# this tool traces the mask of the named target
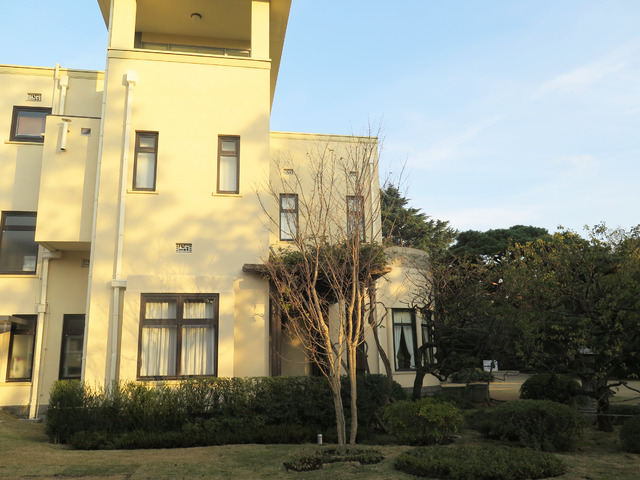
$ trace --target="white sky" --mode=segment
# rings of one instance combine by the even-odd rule
[[[434,217],[450,221],[458,230],[501,228],[517,224],[529,224],[554,230],[559,224],[581,231],[583,225],[606,221],[610,227],[628,227],[640,223],[636,210],[640,207],[640,64],[640,0],[294,0],[272,116],[272,130],[344,134],[364,132],[369,124],[383,124],[384,147],[380,171],[397,176],[405,163],[403,186],[412,204]],[[3,0],[0,24],[0,63],[78,68],[104,69],[106,32],[96,0]]]

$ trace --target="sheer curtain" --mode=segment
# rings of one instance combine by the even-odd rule
[[[206,325],[184,325],[182,329],[182,339],[181,360],[182,370],[181,374],[186,375],[213,375],[215,372],[215,327]],[[188,319],[209,319],[213,318],[213,303],[210,301],[186,301],[184,304],[184,323],[189,323]]]
[[[177,326],[165,325],[143,326],[141,344],[141,363],[140,376],[176,376]],[[170,320],[176,318],[176,301],[153,302],[146,302],[145,319],[161,319]]]

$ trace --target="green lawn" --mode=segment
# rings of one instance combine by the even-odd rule
[[[104,451],[73,451],[61,445],[50,444],[44,433],[44,425],[20,421],[6,413],[0,411],[0,478],[8,480],[30,478],[137,479],[169,479],[222,478],[250,480],[259,478],[350,479],[409,479],[414,477],[393,470],[393,459],[408,447],[390,446],[380,447],[386,459],[378,465],[361,466],[356,463],[327,465],[323,470],[303,473],[286,473],[281,463],[293,452],[309,447],[294,445],[239,445],[166,450]],[[584,445],[576,453],[559,455],[569,464],[569,473],[560,478],[564,480],[614,480],[637,479],[640,475],[640,455],[621,453],[617,434],[606,434],[587,428]],[[484,442],[476,432],[467,431],[457,442]]]

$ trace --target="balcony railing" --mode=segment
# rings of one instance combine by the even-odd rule
[[[166,51],[203,54],[236,57],[250,57],[250,49],[241,49],[203,46],[174,44],[168,43],[146,42],[143,41],[136,45],[136,48],[159,51]]]

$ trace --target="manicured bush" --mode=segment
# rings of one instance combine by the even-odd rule
[[[632,453],[640,453],[640,414],[626,421],[622,427],[620,433],[621,444],[624,451]]]
[[[349,462],[358,462],[361,464],[375,464],[381,462],[384,457],[378,449],[372,448],[353,448],[349,447],[344,449],[330,448],[319,448],[301,451],[291,456],[288,460],[283,463],[287,471],[291,470],[300,471],[307,471],[321,469],[324,463]]]
[[[494,381],[494,375],[491,373],[478,368],[465,368],[451,374],[450,379],[451,383],[465,383],[484,382],[488,383]]]
[[[571,404],[575,397],[581,394],[581,387],[577,381],[565,375],[550,373],[543,373],[534,375],[525,380],[520,389],[520,399],[543,400],[548,400],[560,403]]]
[[[423,398],[417,401],[397,401],[390,404],[384,409],[384,418],[389,431],[398,438],[400,442],[405,444],[422,445],[445,443],[449,441],[453,435],[460,431],[464,423],[463,415],[452,403],[439,401],[432,398]]]
[[[614,404],[615,405],[610,405],[607,411],[607,414],[610,415],[611,423],[614,425],[622,425],[631,418],[636,415],[640,415],[640,405]]]
[[[403,472],[413,475],[424,477],[457,480],[512,480],[545,478],[558,476],[566,473],[566,465],[559,459],[550,454],[526,449],[489,445],[454,445],[445,447],[441,446],[418,447],[403,453],[396,459],[394,467]]]
[[[577,411],[566,405],[546,400],[518,400],[500,405],[490,412],[486,422],[482,422],[478,429],[482,433],[489,437],[515,442],[521,446],[541,450],[551,451],[558,450],[562,451],[571,450],[582,434],[584,421]]]
[[[120,383],[106,389],[92,389],[76,381],[57,381],[51,391],[46,430],[52,441],[71,444],[77,448],[161,448],[168,446],[214,445],[230,443],[296,443],[313,441],[318,433],[326,432],[328,439],[335,428],[335,413],[326,379],[317,377],[261,377],[257,378],[211,378],[186,381],[171,385],[152,386],[136,382]],[[363,376],[358,379],[359,424],[362,430],[373,422],[390,396],[391,387],[384,376]],[[344,396],[348,418],[348,388]]]

